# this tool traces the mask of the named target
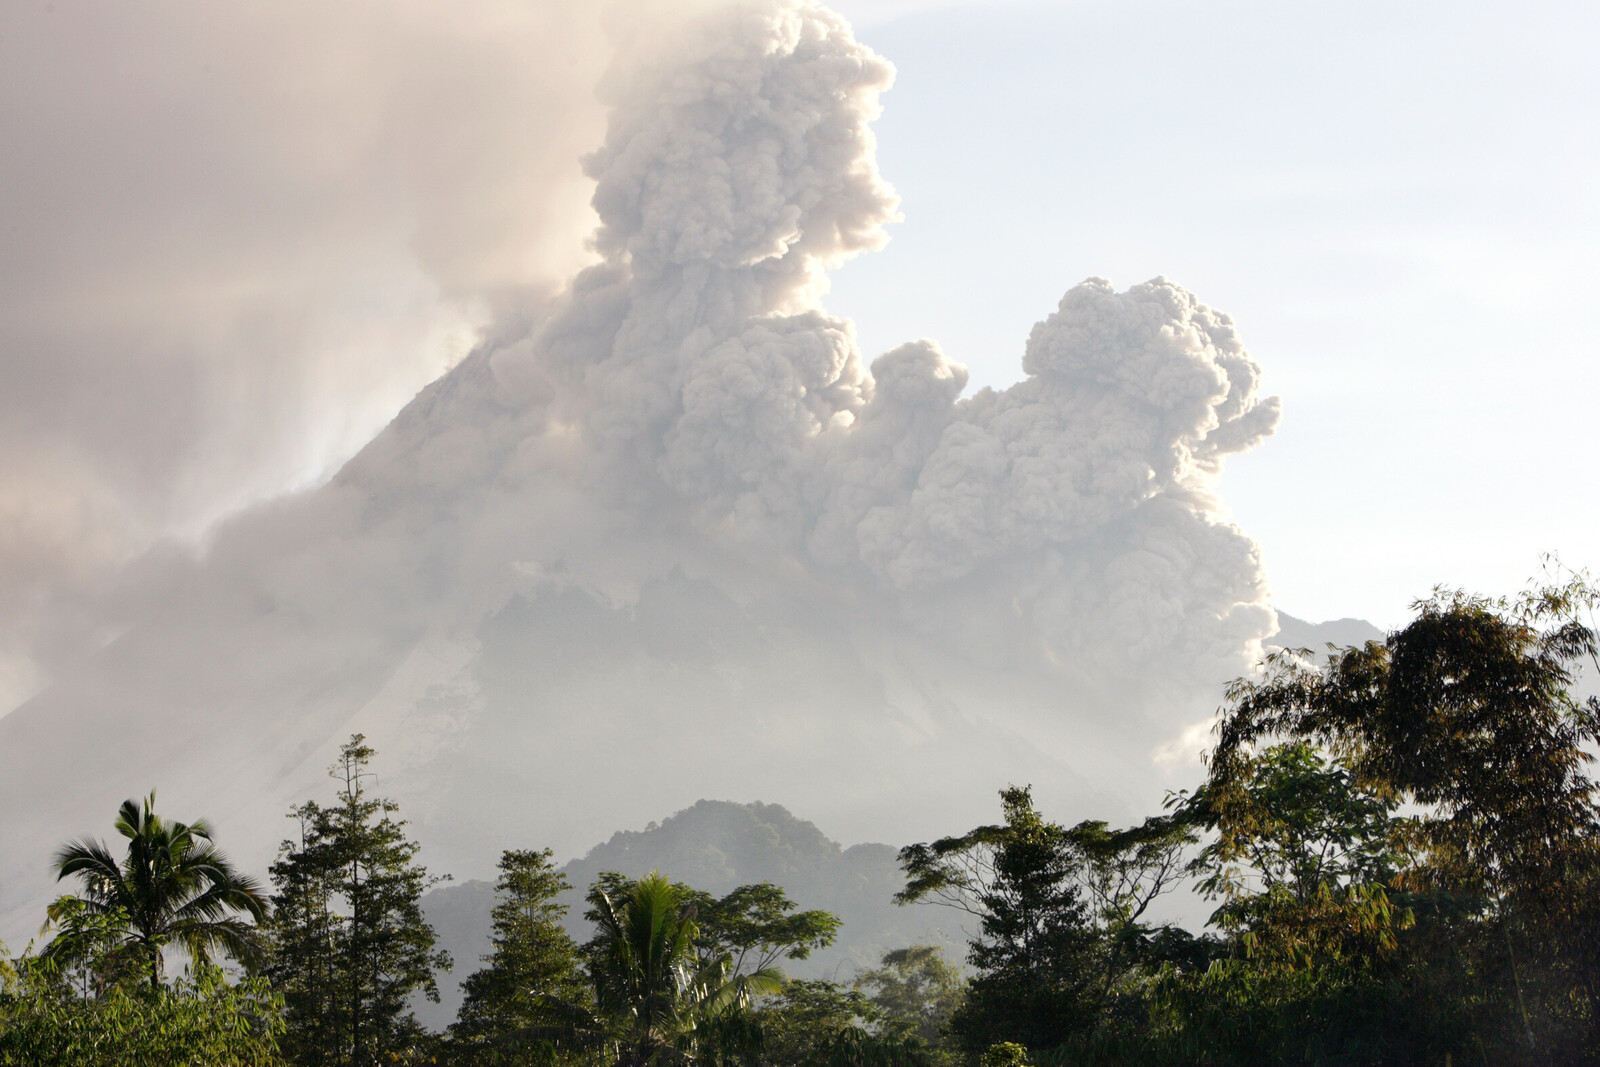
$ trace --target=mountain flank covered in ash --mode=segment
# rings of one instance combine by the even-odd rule
[[[566,929],[581,945],[593,932],[584,918],[584,894],[602,872],[615,871],[636,879],[655,871],[719,897],[742,885],[768,881],[783,888],[799,910],[822,909],[839,917],[843,922],[834,944],[803,959],[782,961],[784,972],[793,977],[824,977],[848,983],[855,973],[878,966],[885,952],[915,944],[938,944],[953,961],[964,958],[966,936],[957,915],[933,906],[898,907],[891,898],[905,886],[894,845],[859,844],[844,848],[779,805],[703,800],[641,831],[622,831],[561,868],[573,888],[559,899],[568,906]],[[423,899],[426,917],[455,961],[453,973],[440,981],[441,1002],[434,1006],[419,997],[414,1006],[420,1021],[436,1031],[452,1022],[462,997],[459,985],[492,949],[490,911],[494,903],[493,880],[473,880],[434,889]]]
[[[127,576],[138,616],[100,653],[0,722],[0,936],[24,940],[51,888],[47,860],[57,842],[102,826],[121,799],[158,788],[166,811],[210,817],[246,866],[265,868],[293,802],[329,795],[323,772],[348,734],[362,731],[379,753],[375,789],[400,801],[434,870],[484,877],[509,843],[538,842],[569,856],[607,832],[706,796],[762,797],[815,817],[847,840],[917,840],[985,820],[999,785],[1032,780],[1046,809],[1132,818],[1169,784],[1156,758],[1214,709],[1223,682],[1250,669],[1277,625],[1255,543],[1226,519],[1217,484],[1224,460],[1270,435],[1279,415],[1230,319],[1164,278],[1120,290],[1097,278],[1073,287],[1025,340],[1018,384],[966,394],[967,370],[926,338],[866,360],[850,323],[823,310],[827,268],[881,245],[899,202],[878,172],[871,124],[893,71],[828,10],[800,0],[755,0],[641,17],[619,29],[615,60],[598,90],[611,115],[604,143],[584,161],[600,223],[592,244],[599,257],[535,323],[510,315],[323,487],[244,512],[222,526],[203,554],[154,553]]]

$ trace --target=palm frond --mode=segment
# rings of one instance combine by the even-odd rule
[[[164,821],[154,810],[154,791],[141,802],[131,798],[121,804],[113,826],[128,842],[126,857],[119,862],[102,842],[87,838],[67,842],[54,856],[58,880],[76,876],[82,884],[82,897],[64,897],[51,911],[52,921],[67,918],[69,907],[104,920],[120,916],[99,933],[148,960],[151,983],[160,981],[160,947],[175,941],[200,962],[208,962],[213,951],[223,951],[250,964],[260,956],[256,928],[237,916],[241,912],[258,921],[267,915],[266,896],[261,884],[235,870],[226,854],[213,844],[211,826],[202,819],[191,824]]]

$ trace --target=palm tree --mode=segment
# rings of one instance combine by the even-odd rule
[[[607,1021],[617,1052],[617,1067],[633,1067],[694,1061],[707,1051],[708,1038],[735,1036],[752,995],[778,991],[783,981],[781,973],[771,968],[735,975],[731,957],[725,952],[705,959],[696,951],[697,925],[684,891],[656,872],[633,885],[619,906],[600,888],[594,894],[596,933],[591,974],[600,1016]]]
[[[779,991],[784,979],[779,970],[769,967],[738,974],[731,955],[724,951],[711,954],[701,952],[693,904],[682,887],[655,873],[635,883],[625,884],[615,901],[602,884],[591,891],[589,916],[598,929],[589,946],[589,970],[595,996],[595,1012],[548,995],[535,996],[535,1005],[548,1016],[568,1019],[565,1024],[531,1028],[506,1037],[514,1041],[542,1040],[579,1049],[609,1048],[615,1067],[678,1067],[719,1061],[724,1053],[750,1047],[755,1025],[745,1010],[754,995]]]
[[[256,928],[236,913],[245,913],[258,922],[268,910],[263,889],[256,881],[237,872],[225,854],[213,844],[211,826],[202,819],[191,824],[164,821],[153,812],[154,791],[141,804],[130,798],[122,804],[113,827],[129,841],[127,857],[119,863],[101,841],[86,839],[66,843],[54,856],[59,880],[75,875],[82,884],[82,895],[61,897],[49,908],[50,921],[77,926],[85,918],[99,928],[116,953],[132,955],[155,989],[161,982],[163,948],[178,945],[198,962],[209,962],[213,949],[250,963],[258,956]],[[44,957],[68,957],[82,948],[82,940],[62,934],[45,947]]]

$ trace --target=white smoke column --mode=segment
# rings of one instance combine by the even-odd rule
[[[888,353],[863,373],[851,325],[820,312],[821,268],[880,243],[897,201],[877,173],[869,124],[892,74],[833,14],[800,2],[741,6],[679,29],[663,62],[628,63],[607,82],[615,109],[606,145],[590,158],[606,262],[580,283],[573,307],[518,356],[575,391],[596,448],[627,453],[640,479],[656,473],[669,491],[695,506],[702,529],[800,554],[823,580],[876,584],[929,631],[968,645],[971,618],[950,623],[936,607],[943,589],[970,609],[974,588],[1000,612],[1023,616],[1030,640],[995,645],[1102,672],[1147,674],[1151,656],[1177,657],[1162,673],[1182,686],[1246,664],[1253,642],[1273,627],[1253,544],[1215,517],[1214,486],[1224,456],[1250,448],[1277,424],[1278,402],[1257,397],[1259,374],[1228,319],[1161,278],[1119,295],[1098,278],[1073,289],[1028,341],[1021,384],[958,401],[967,374],[926,340]]]

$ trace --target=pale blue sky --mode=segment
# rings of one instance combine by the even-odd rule
[[[1280,608],[1315,619],[1357,615],[1391,626],[1436,582],[1510,593],[1536,569],[1540,552],[1557,551],[1572,565],[1600,565],[1600,510],[1589,491],[1600,256],[1597,202],[1600,6],[1585,4],[1103,0],[1048,3],[925,4],[844,0],[836,5],[900,72],[877,127],[882,168],[905,199],[890,247],[836,271],[829,309],[856,318],[869,356],[914,336],[932,336],[972,369],[975,384],[1005,385],[1019,376],[1022,341],[1069,285],[1095,274],[1122,287],[1163,273],[1233,316],[1286,410],[1279,436],[1232,464],[1223,489],[1237,521],[1260,542]]]

